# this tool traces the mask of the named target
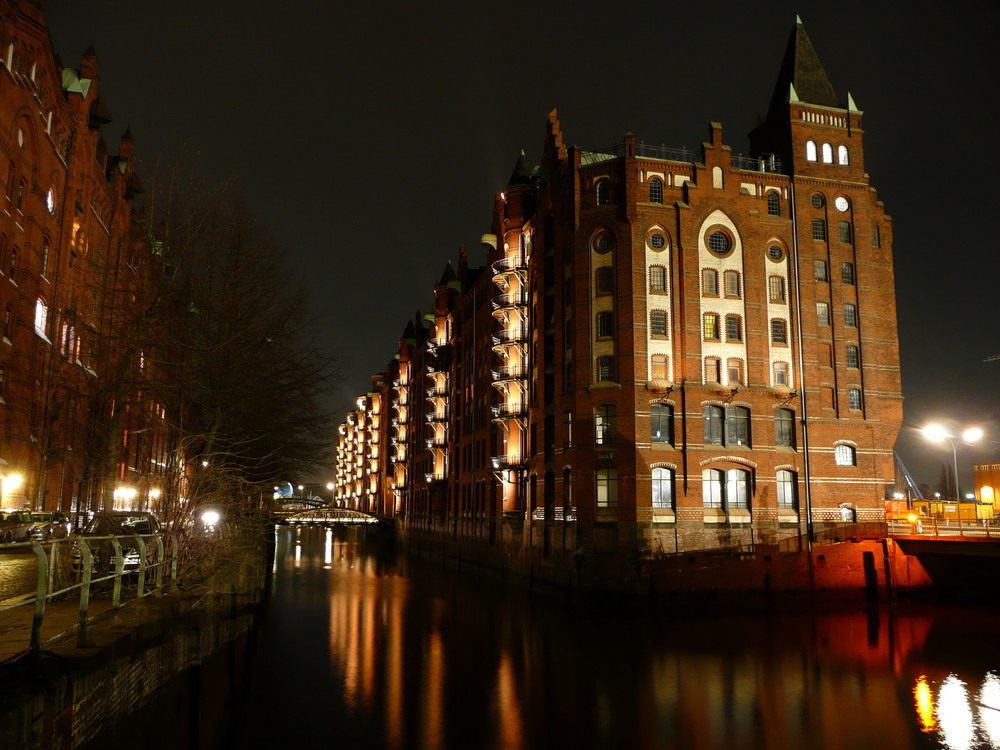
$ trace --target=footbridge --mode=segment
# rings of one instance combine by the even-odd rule
[[[375,524],[379,523],[379,519],[374,516],[353,510],[328,506],[294,513],[285,517],[279,522],[291,525],[319,525],[323,526],[340,525],[352,525]]]

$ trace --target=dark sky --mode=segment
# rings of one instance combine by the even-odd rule
[[[897,447],[917,480],[934,483],[951,450],[925,447],[915,429],[938,417],[982,424],[991,443],[959,451],[960,464],[1000,459],[1000,362],[982,362],[1000,351],[994,279],[999,265],[987,217],[996,216],[998,159],[997,12],[983,3],[952,2],[938,12],[917,11],[918,3],[854,2],[546,2],[365,2],[230,0],[92,0],[88,2],[48,0],[53,46],[70,67],[92,41],[99,55],[102,86],[115,120],[104,129],[111,151],[128,125],[149,171],[157,159],[183,151],[211,179],[236,176],[239,192],[289,251],[323,319],[325,342],[337,355],[345,382],[336,403],[347,406],[391,356],[408,316],[430,304],[432,284],[463,242],[481,263],[478,237],[487,230],[493,192],[504,185],[522,148],[537,161],[548,111],[557,107],[567,141],[590,149],[610,145],[632,130],[640,140],[694,148],[707,138],[709,121],[720,121],[734,153],[747,152],[746,134],[769,103],[780,60],[798,12],[839,95],[850,91],[864,115],[866,161],[871,180],[892,216],[906,420]],[[971,482],[971,469],[961,471],[964,487]]]

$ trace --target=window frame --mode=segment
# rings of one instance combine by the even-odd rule
[[[673,431],[674,411],[672,404],[655,403],[650,405],[650,442],[654,445],[661,444],[672,445],[674,441]]]
[[[650,311],[649,320],[649,330],[651,338],[664,339],[669,338],[668,320],[667,311],[660,309],[655,309]]]
[[[651,468],[651,508],[661,510],[674,510],[674,493],[673,489],[674,473],[670,468],[660,466]]]
[[[782,407],[774,410],[775,447],[780,447],[796,449],[795,420],[795,410]]]
[[[663,204],[663,181],[661,178],[653,176],[648,182],[649,190],[649,203]]]
[[[836,466],[857,466],[857,449],[853,446],[845,443],[841,443],[834,446],[834,457]]]

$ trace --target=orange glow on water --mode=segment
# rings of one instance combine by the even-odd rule
[[[916,711],[921,729],[925,733],[937,731],[937,726],[934,708],[934,701],[933,696],[925,675],[920,675],[913,690]]]

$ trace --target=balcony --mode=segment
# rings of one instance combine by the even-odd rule
[[[492,371],[492,379],[497,383],[514,380],[523,379],[528,376],[528,366],[524,364],[518,364],[516,365],[505,365],[497,368]]]
[[[448,396],[448,391],[447,386],[441,385],[430,386],[426,391],[427,397],[429,399],[439,398]]]
[[[446,482],[447,476],[443,473],[434,472],[430,472],[425,474],[425,480],[427,483],[431,483]]]
[[[526,342],[528,337],[528,333],[526,328],[522,326],[517,326],[499,330],[492,335],[493,344],[497,345]]]
[[[448,441],[446,436],[440,436],[436,435],[431,437],[426,440],[426,444],[428,449],[437,448],[442,448],[446,446]]]
[[[527,404],[523,402],[515,402],[511,403],[502,403],[491,406],[493,417],[499,419],[523,417],[527,414]]]
[[[495,296],[492,300],[492,305],[495,311],[507,308],[528,306],[528,295],[524,290],[515,292],[502,294]]]
[[[440,423],[447,422],[447,414],[445,413],[437,414],[439,413],[429,413],[425,415],[427,422],[432,423]]]
[[[515,470],[523,467],[525,461],[524,457],[517,455],[501,455],[491,457],[492,466],[494,470]]]
[[[516,255],[502,258],[494,262],[492,268],[494,276],[517,272],[526,268],[526,259],[524,256]]]

